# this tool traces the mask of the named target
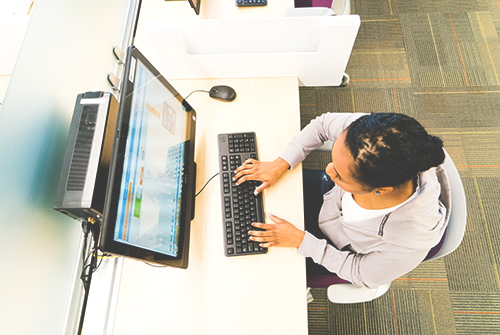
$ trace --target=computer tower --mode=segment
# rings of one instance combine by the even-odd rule
[[[103,212],[110,162],[117,119],[118,107],[118,102],[112,94],[107,92],[87,92],[78,95],[76,101],[67,141],[62,167],[54,204],[54,209],[77,220],[86,220],[91,219],[100,220]]]

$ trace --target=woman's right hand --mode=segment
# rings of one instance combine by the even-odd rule
[[[256,195],[276,182],[280,177],[290,166],[286,161],[281,158],[278,158],[270,162],[262,161],[258,161],[254,159],[248,159],[239,167],[235,171],[234,179],[238,185],[248,180],[257,180],[262,181],[261,186],[257,187],[254,193]]]

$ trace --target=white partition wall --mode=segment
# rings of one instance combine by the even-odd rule
[[[157,67],[166,77],[172,79],[270,77],[298,77],[302,86],[337,86],[341,83],[360,24],[359,15],[344,15],[342,16],[326,16],[251,18],[195,20],[149,22],[147,32],[158,63]]]
[[[112,90],[107,81],[107,73],[115,71],[116,63],[112,51],[113,46],[120,45],[128,33],[125,29],[129,7],[134,1],[110,0],[36,0],[30,22],[0,113],[0,262],[1,266],[0,287],[0,334],[51,334],[71,333],[74,329],[65,329],[65,319],[75,317],[68,314],[72,292],[79,279],[73,278],[76,260],[79,255],[80,224],[56,212],[52,209],[69,126],[77,94],[85,91]]]

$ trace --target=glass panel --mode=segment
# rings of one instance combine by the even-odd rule
[[[113,47],[127,41],[125,29],[130,5],[128,1],[118,0],[39,0],[34,3],[31,18],[0,113],[0,207],[2,211],[0,222],[0,249],[2,272],[0,277],[1,315],[0,333],[39,334],[60,334],[64,328],[66,311],[69,307],[75,261],[79,257],[80,223],[52,210],[69,127],[77,94],[89,91],[112,91],[107,79],[107,74],[116,70],[116,61],[112,52]]]

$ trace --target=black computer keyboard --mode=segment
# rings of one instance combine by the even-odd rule
[[[224,238],[224,247],[226,256],[234,256],[256,254],[262,254],[267,252],[267,248],[260,247],[258,242],[249,240],[248,230],[260,230],[252,226],[252,222],[264,222],[264,215],[262,194],[254,195],[255,188],[260,185],[260,181],[246,181],[238,186],[233,180],[234,172],[243,162],[249,158],[258,159],[255,133],[246,133],[218,134],[219,162]]]

